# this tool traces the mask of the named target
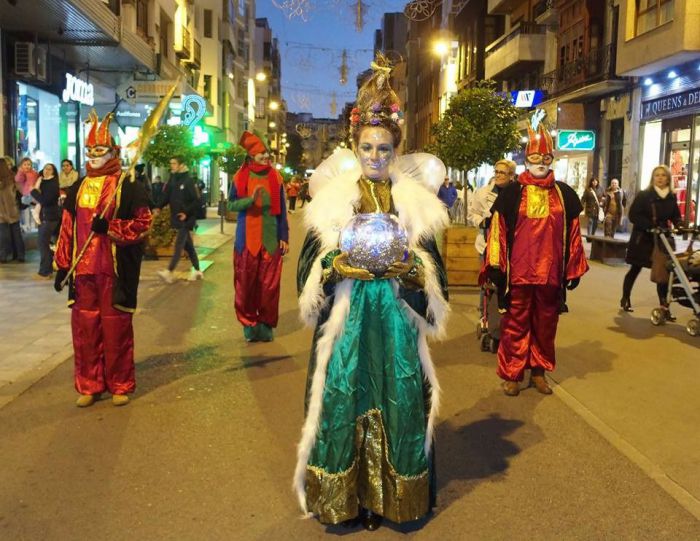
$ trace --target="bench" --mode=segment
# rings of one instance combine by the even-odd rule
[[[600,261],[603,263],[612,263],[614,259],[618,262],[625,259],[627,248],[627,241],[608,237],[593,235],[584,235],[583,237],[591,244],[590,259]]]

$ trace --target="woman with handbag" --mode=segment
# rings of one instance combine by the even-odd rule
[[[588,220],[587,227],[587,233],[589,237],[595,235],[599,222],[603,221],[604,215],[600,200],[602,193],[600,189],[598,179],[594,176],[592,176],[582,197],[581,202],[584,208],[584,213]]]
[[[666,315],[666,320],[673,321],[667,302],[668,286],[668,274],[665,270],[665,264],[668,257],[651,230],[655,228],[667,228],[672,225],[677,227],[682,221],[676,197],[672,187],[670,169],[665,165],[659,165],[653,169],[651,182],[648,188],[638,193],[630,207],[629,220],[634,224],[628,245],[626,259],[631,266],[624,279],[622,297],[620,303],[622,309],[627,312],[633,311],[630,300],[631,292],[635,281],[643,267],[652,268],[652,281],[657,282],[657,292],[660,304]],[[669,236],[670,246],[675,247],[674,238]]]

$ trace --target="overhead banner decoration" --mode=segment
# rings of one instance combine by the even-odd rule
[[[596,139],[596,135],[594,131],[586,130],[560,130],[557,134],[557,147],[559,150],[578,151],[591,151],[595,149]]]

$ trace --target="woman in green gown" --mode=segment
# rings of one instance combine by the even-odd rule
[[[443,332],[449,310],[444,270],[434,239],[448,221],[445,209],[435,195],[445,171],[440,161],[429,155],[396,156],[403,120],[397,97],[388,84],[389,68],[379,59],[372,75],[359,91],[356,109],[352,111],[350,127],[356,155],[348,151],[337,152],[318,168],[309,185],[313,199],[305,210],[304,220],[309,231],[299,261],[298,280],[302,318],[315,328],[307,383],[306,415],[299,446],[294,486],[304,513],[328,524],[361,522],[369,530],[378,528],[383,518],[399,523],[420,519],[430,511],[435,499],[432,442],[440,391],[426,340]],[[339,249],[341,230],[359,213],[394,215],[407,237],[407,253],[378,276],[364,268],[351,265],[348,253]]]

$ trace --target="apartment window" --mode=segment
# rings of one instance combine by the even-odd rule
[[[212,76],[210,75],[204,75],[204,89],[203,87],[204,97],[205,97],[207,101],[212,102],[211,98],[212,88]]]
[[[246,16],[246,4],[245,0],[238,0],[238,12],[240,17],[245,18]]]
[[[213,11],[209,9],[204,9],[203,12],[204,25],[203,34],[205,38],[213,38]]]
[[[256,101],[255,118],[260,119],[265,118],[266,106],[266,98],[262,97],[257,97]]]
[[[148,0],[136,0],[136,22],[137,30],[144,36],[148,35]]]
[[[234,4],[233,0],[222,0],[223,6],[224,20],[227,22],[233,22],[235,18]]]
[[[636,0],[636,35],[640,35],[657,27],[673,19],[674,0]]]

